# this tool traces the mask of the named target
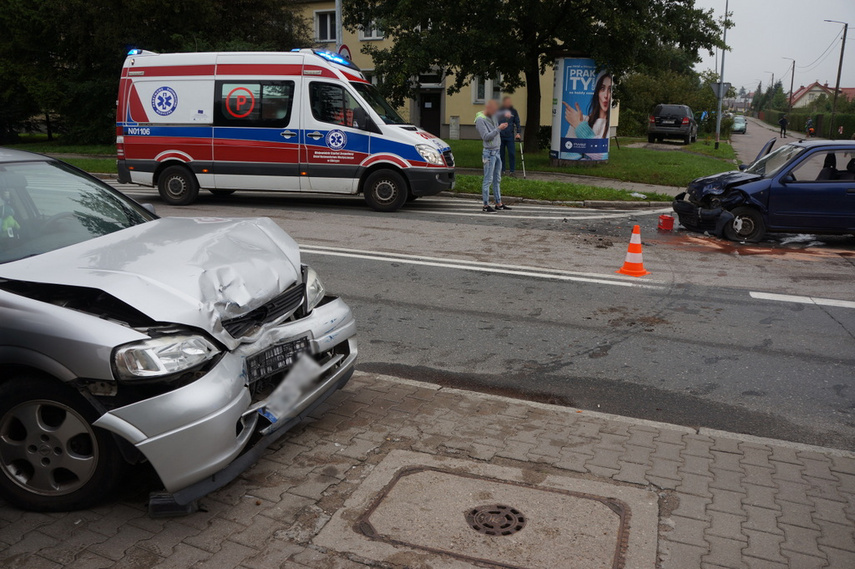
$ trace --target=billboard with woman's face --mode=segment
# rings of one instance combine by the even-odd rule
[[[612,100],[612,78],[609,72],[597,68],[595,61],[588,58],[560,58],[556,60],[553,106],[553,119],[551,157],[562,160],[607,160],[609,149],[609,118]]]

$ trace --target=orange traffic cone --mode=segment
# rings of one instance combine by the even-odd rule
[[[632,235],[623,267],[615,272],[630,276],[639,277],[650,274],[644,267],[642,255],[642,245],[639,224],[633,227]]]

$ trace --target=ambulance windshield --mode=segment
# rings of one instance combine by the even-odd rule
[[[371,107],[380,117],[386,124],[406,124],[406,122],[388,102],[383,97],[373,85],[367,83],[353,82],[351,84],[359,94]]]

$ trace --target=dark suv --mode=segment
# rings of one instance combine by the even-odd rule
[[[648,139],[649,143],[660,142],[666,138],[679,139],[688,144],[697,140],[698,126],[691,109],[687,105],[658,104],[649,118],[648,127]]]

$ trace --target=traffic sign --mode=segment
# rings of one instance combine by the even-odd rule
[[[727,93],[731,89],[731,84],[727,82],[711,83],[710,85],[717,98],[725,98]]]

